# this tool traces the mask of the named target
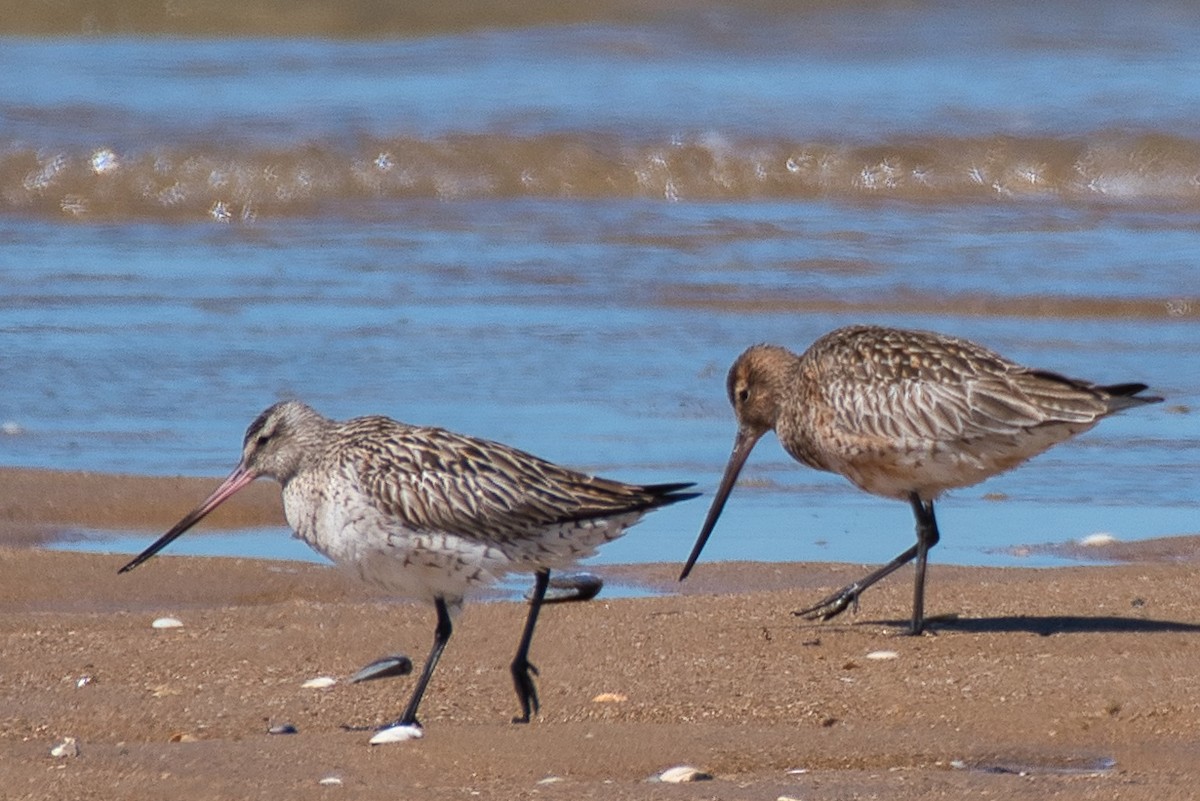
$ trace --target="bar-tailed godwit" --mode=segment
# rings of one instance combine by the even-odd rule
[[[489,583],[510,572],[534,572],[536,579],[527,619],[511,669],[522,712],[513,722],[527,722],[540,706],[527,653],[552,570],[571,564],[624,533],[648,511],[696,496],[682,491],[691,484],[632,485],[579,473],[500,443],[465,436],[437,428],[409,426],[378,415],[339,422],[328,419],[302,403],[289,401],[270,406],[247,428],[239,466],[201,504],[122,569],[125,573],[146,561],[257,477],[269,477],[281,483],[286,519],[298,537],[326,557],[389,592],[432,603],[437,617],[433,646],[402,717],[377,733],[372,743],[421,736],[417,713],[425,689],[452,631],[452,621],[470,588]]]
[[[1016,466],[1056,444],[1093,427],[1103,417],[1126,408],[1162,400],[1138,394],[1148,388],[1140,382],[1102,386],[1046,371],[1024,367],[970,341],[934,333],[872,326],[840,328],[819,338],[801,356],[775,345],[755,345],[739,356],[728,373],[727,391],[739,425],[731,455],[709,512],[679,579],[686,578],[700,554],[753,447],[764,433],[773,429],[786,452],[809,467],[840,474],[868,493],[909,501],[916,518],[917,543],[881,568],[795,614],[828,620],[856,602],[863,591],[904,564],[917,559],[911,632],[922,632],[927,551],[940,539],[933,504],[945,490],[969,486]]]

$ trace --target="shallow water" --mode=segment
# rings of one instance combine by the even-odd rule
[[[0,462],[11,465],[154,474],[223,475],[236,460],[244,426],[272,400],[299,396],[336,418],[376,412],[502,440],[559,461],[633,481],[693,480],[711,492],[734,436],[723,374],[743,347],[765,339],[800,349],[831,327],[861,321],[929,328],[974,338],[1018,360],[1103,382],[1145,380],[1168,402],[1116,417],[1015,472],[951,495],[939,510],[945,537],[934,558],[979,565],[1013,560],[1004,549],[1107,531],[1129,539],[1197,531],[1200,385],[1200,144],[1193,115],[1200,99],[1200,33],[1186,4],[1022,4],[989,10],[969,4],[931,9],[869,2],[776,7],[766,3],[641,14],[618,3],[492,10],[465,24],[449,7],[420,20],[392,10],[374,26],[305,18],[309,28],[262,30],[231,7],[224,27],[193,19],[124,18],[100,5],[88,18],[9,16],[0,31],[54,36],[0,38],[0,367]],[[910,544],[909,510],[794,464],[772,441],[761,444],[704,557],[882,562]],[[601,557],[613,561],[681,561],[706,509],[703,499],[656,513]]]

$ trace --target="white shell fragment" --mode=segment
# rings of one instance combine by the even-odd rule
[[[878,650],[867,653],[865,658],[872,660],[884,661],[885,660],[893,660],[899,658],[899,654],[895,651],[889,650]]]
[[[310,689],[323,689],[336,685],[336,679],[326,676],[322,676],[306,680],[300,687]]]
[[[1099,547],[1113,544],[1118,541],[1116,537],[1109,533],[1098,532],[1085,536],[1078,541],[1080,545],[1086,547]]]
[[[80,754],[78,743],[74,737],[65,737],[63,741],[53,747],[50,751],[51,756],[58,758],[75,757]]]
[[[591,699],[593,703],[623,703],[628,701],[628,696],[621,693],[605,692],[597,695]]]
[[[657,780],[666,783],[680,783],[711,780],[713,776],[694,767],[685,765],[681,765],[666,770],[657,776]]]
[[[155,629],[169,629],[178,628],[184,626],[183,622],[176,618],[172,617],[162,617],[154,620],[151,625]]]
[[[423,730],[420,726],[410,725],[396,725],[380,730],[368,742],[373,745],[397,742],[401,742],[423,738]]]
[[[339,786],[344,783],[340,777],[330,775],[320,779],[318,783],[323,786]]]

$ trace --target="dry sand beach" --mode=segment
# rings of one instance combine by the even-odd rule
[[[662,590],[660,595],[548,607],[533,645],[544,709],[531,726],[511,725],[516,703],[508,668],[525,610],[515,602],[468,604],[425,701],[423,741],[371,747],[368,728],[394,719],[410,688],[410,677],[350,686],[344,679],[374,657],[399,652],[424,657],[432,616],[426,607],[385,601],[329,568],[311,564],[165,556],[133,575],[117,576],[123,557],[42,551],[28,546],[59,525],[124,526],[155,534],[212,487],[213,481],[5,470],[0,572],[0,796],[6,799],[317,798],[761,799],[796,798],[1192,798],[1200,778],[1200,544],[1193,537],[1114,547],[1117,564],[1048,569],[930,567],[930,636],[903,637],[912,586],[905,572],[866,594],[860,612],[822,625],[800,621],[789,613],[861,572],[861,565],[707,563],[683,587],[673,581],[679,565],[604,568],[605,579]],[[278,522],[278,489],[264,482],[217,513],[213,526]],[[687,764],[711,774],[713,779],[679,786],[646,781],[669,767]],[[155,630],[150,622],[168,614],[184,622],[179,629]],[[327,690],[301,687],[318,675],[341,680]],[[70,736],[78,755],[52,756],[51,750]],[[296,735],[267,734],[281,723],[295,726]]]

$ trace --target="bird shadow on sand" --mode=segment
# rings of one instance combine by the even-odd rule
[[[940,632],[985,633],[997,634],[1014,633],[1025,633],[1046,636],[1062,634],[1182,633],[1200,633],[1200,623],[1107,615],[1101,616],[1084,616],[1062,615],[1030,616],[1022,615],[972,618],[926,618],[927,630],[935,634]],[[894,626],[900,629],[908,628],[908,620],[879,620],[872,623]]]

